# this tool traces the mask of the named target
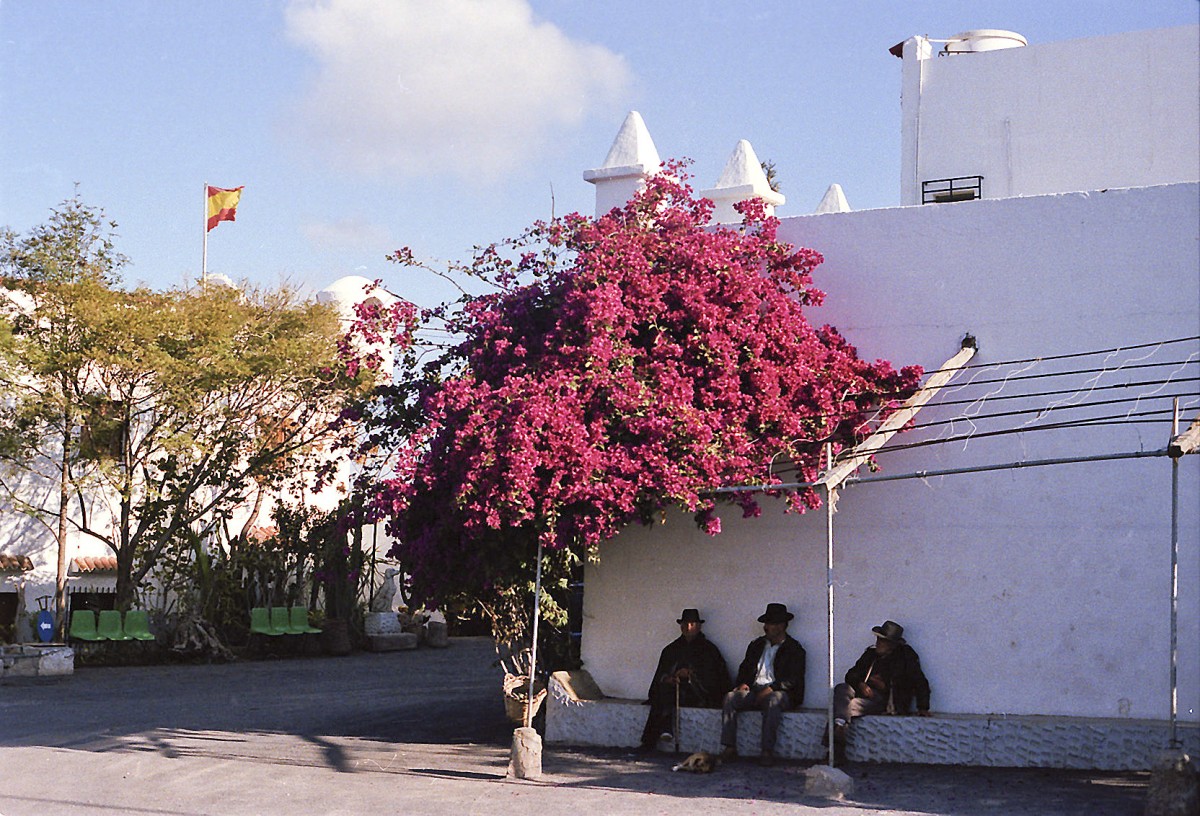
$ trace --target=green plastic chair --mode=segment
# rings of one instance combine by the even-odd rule
[[[276,636],[282,633],[272,628],[270,620],[270,610],[265,607],[255,607],[250,610],[251,615],[250,632],[255,633],[272,636]]]
[[[117,641],[131,640],[133,638],[124,632],[120,610],[100,610],[98,619],[97,632],[99,639]]]
[[[320,633],[322,630],[309,626],[308,619],[307,609],[302,606],[295,606],[290,609],[290,631],[295,634],[313,634]]]
[[[289,612],[286,607],[270,607],[270,627],[274,630],[276,634],[294,634],[291,628],[290,621]]]
[[[78,610],[72,611],[69,638],[90,641],[97,641],[102,639],[97,632],[96,616],[94,610]]]
[[[155,639],[155,635],[149,631],[148,611],[144,610],[130,610],[125,614],[124,625],[124,633],[131,638],[142,641],[151,641]]]

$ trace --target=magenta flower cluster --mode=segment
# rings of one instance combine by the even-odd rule
[[[739,228],[709,227],[712,202],[693,197],[681,164],[671,163],[629,204],[595,220],[576,215],[534,226],[514,242],[481,250],[467,272],[497,285],[493,294],[464,298],[458,310],[441,315],[462,339],[416,397],[420,426],[402,442],[395,471],[374,486],[374,512],[387,519],[416,596],[433,600],[462,587],[487,586],[495,572],[526,557],[531,542],[589,552],[631,522],[651,523],[670,507],[686,508],[708,534],[721,532],[712,489],[726,485],[765,485],[814,479],[827,441],[837,451],[861,438],[917,385],[921,369],[864,362],[833,326],[811,326],[804,313],[824,298],[811,281],[821,255],[777,240],[777,223],[757,201],[741,206],[745,221]],[[787,491],[789,506],[800,511],[820,505],[813,490]],[[759,514],[758,500],[750,493],[733,496],[747,517]]]

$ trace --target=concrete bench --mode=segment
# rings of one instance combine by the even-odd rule
[[[876,716],[857,719],[847,734],[847,759],[862,762],[938,764],[989,767],[1036,767],[1107,770],[1149,770],[1167,746],[1168,730],[1165,721],[982,714],[940,714],[929,718]],[[546,742],[559,744],[630,748],[638,746],[649,708],[640,701],[603,696],[585,672],[557,672],[552,675],[546,705]],[[825,709],[801,709],[784,713],[775,750],[780,757],[819,762],[828,755],[821,743],[827,724]],[[720,710],[684,708],[680,713],[679,743],[681,752],[720,751]],[[742,756],[758,756],[762,715],[751,711],[739,714],[738,751]],[[1200,753],[1200,724],[1188,723],[1177,726],[1186,751],[1194,756]]]

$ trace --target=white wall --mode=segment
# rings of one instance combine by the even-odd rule
[[[1168,716],[1168,633],[1171,464],[1161,457],[849,486],[835,516],[837,607],[835,674],[838,681],[872,638],[870,627],[889,617],[904,623],[934,686],[933,706],[938,711],[1160,718]],[[826,259],[814,278],[830,297],[810,318],[836,325],[865,356],[935,368],[953,354],[967,331],[979,338],[978,365],[1200,335],[1200,254],[1197,243],[1200,185],[1191,184],[810,216],[784,220],[780,237],[821,251]],[[783,601],[799,614],[792,630],[809,651],[807,706],[823,706],[826,692],[825,511],[796,516],[773,510],[743,522],[738,511],[722,512],[725,533],[709,539],[684,515],[671,516],[664,527],[630,529],[600,549],[600,560],[586,569],[582,658],[607,694],[643,696],[658,649],[678,632],[674,621],[683,607],[699,606],[732,669],[759,628],[755,620],[768,601]],[[885,474],[1072,455],[1164,448],[1170,426],[1163,423],[1021,434],[881,456]],[[1200,455],[1180,464],[1180,713],[1184,720],[1200,721],[1200,521]],[[1169,360],[1200,354],[1194,342],[1112,357]],[[918,417],[923,422],[963,409],[932,406]],[[1098,384],[1122,383],[1136,375],[1117,372],[1103,376]],[[1035,386],[1011,383],[1005,393],[1026,393]],[[934,432],[915,431],[897,441],[909,442]],[[1031,399],[1011,402],[1014,407],[1047,402]]]
[[[905,58],[902,127],[907,148],[902,173],[902,203],[921,203],[920,181],[982,174],[984,198],[1151,185],[1200,179],[1200,26],[1174,28],[920,60]]]

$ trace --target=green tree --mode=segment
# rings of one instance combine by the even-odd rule
[[[68,527],[106,543],[117,558],[117,606],[129,608],[139,587],[170,547],[193,549],[196,535],[206,542],[219,537],[236,507],[251,504],[251,523],[267,492],[301,492],[347,397],[368,383],[374,373],[366,369],[351,377],[337,363],[337,347],[344,334],[331,308],[299,300],[289,290],[241,291],[226,287],[159,292],[118,290],[111,239],[91,249],[90,275],[61,278],[49,274],[73,248],[77,256],[87,233],[77,225],[99,225],[99,214],[74,200],[28,238],[7,235],[3,260],[12,338],[7,346],[4,406],[0,407],[0,433],[9,474],[38,473],[46,465],[41,450],[54,450],[61,490],[55,505],[36,504],[11,480],[4,483],[26,513],[59,519],[58,541],[65,544]],[[34,253],[35,238],[56,250]]]
[[[8,493],[14,507],[44,520],[57,541],[58,557],[55,604],[60,630],[64,627],[68,528],[72,486],[88,475],[90,468],[77,469],[84,393],[97,338],[87,314],[95,308],[106,308],[113,283],[126,259],[115,250],[112,235],[115,223],[106,222],[102,212],[87,206],[76,197],[63,203],[46,222],[22,237],[7,229],[0,235],[0,279],[5,297],[0,298],[0,453],[0,488]],[[18,488],[31,480],[57,486],[37,507],[29,503],[30,492]]]
[[[235,506],[251,503],[251,525],[267,493],[302,493],[345,400],[370,373],[363,371],[354,379],[337,373],[336,348],[342,333],[336,316],[327,306],[298,302],[289,291],[243,292],[219,286],[206,291],[174,292],[159,296],[141,294],[139,328],[98,365],[104,392],[119,416],[117,455],[106,461],[97,473],[104,489],[93,492],[93,515],[82,504],[81,531],[105,541],[118,557],[117,603],[125,606],[166,549],[187,540],[190,531],[218,540]]]

